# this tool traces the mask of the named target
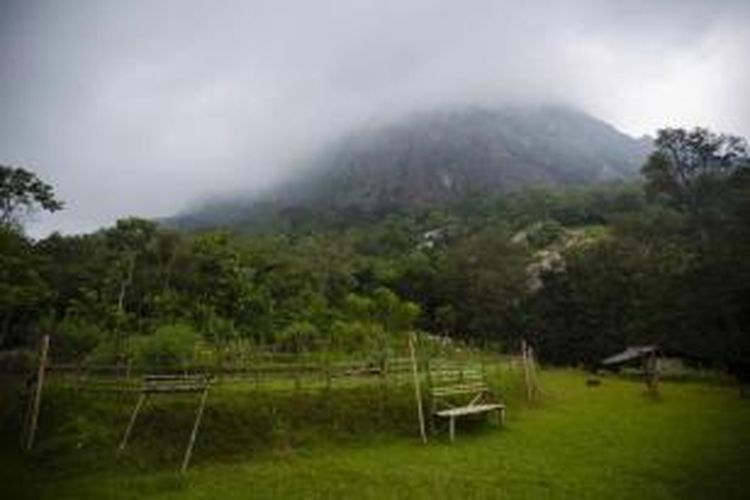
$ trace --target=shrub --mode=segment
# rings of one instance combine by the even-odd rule
[[[544,248],[559,241],[566,231],[561,224],[554,220],[548,220],[542,223],[541,223],[528,233],[528,241],[532,248]]]
[[[387,343],[386,338],[386,333],[380,324],[371,322],[353,321],[335,321],[331,328],[331,342],[333,349],[349,353],[360,352],[366,352],[370,353],[377,350]]]
[[[200,337],[193,327],[184,322],[160,326],[153,335],[133,338],[133,349],[136,361],[140,365],[154,366],[174,368],[185,367],[194,360],[195,347]]]
[[[290,324],[281,331],[278,335],[276,341],[278,348],[284,352],[300,353],[314,350],[321,344],[320,332],[315,326],[308,322],[304,321],[298,321]]]
[[[98,327],[81,319],[67,318],[53,326],[53,334],[51,340],[51,350],[53,358],[57,361],[78,361],[90,354],[97,346],[102,338],[101,333]]]

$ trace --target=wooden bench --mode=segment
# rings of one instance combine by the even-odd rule
[[[479,367],[466,366],[453,362],[436,362],[429,369],[430,401],[432,418],[448,419],[450,440],[455,441],[455,422],[457,418],[486,413],[497,413],[498,425],[503,425],[505,405],[499,401],[487,384]]]

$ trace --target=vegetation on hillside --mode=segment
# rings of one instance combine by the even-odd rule
[[[340,221],[342,211],[358,217],[381,218],[385,214],[414,209],[422,210],[450,203],[459,203],[469,197],[497,196],[535,185],[552,187],[582,185],[615,180],[633,180],[651,148],[650,138],[634,139],[590,115],[565,107],[549,106],[520,106],[491,109],[477,108],[431,111],[413,114],[384,125],[372,126],[353,132],[326,146],[301,164],[293,178],[262,195],[215,200],[171,219],[170,223],[186,229],[209,228],[218,224],[242,230],[273,227],[274,222],[295,221],[313,214]]]
[[[393,210],[386,214],[307,211],[277,218],[265,232],[250,234],[226,231],[182,232],[132,217],[93,234],[74,236],[53,235],[33,242],[14,224],[3,224],[0,245],[2,288],[0,299],[2,348],[34,345],[39,333],[52,333],[57,361],[111,361],[144,360],[185,363],[194,351],[179,346],[201,342],[221,353],[239,340],[266,349],[285,352],[335,351],[376,353],[402,332],[416,329],[513,350],[521,336],[535,343],[543,360],[565,364],[590,363],[629,344],[657,343],[707,364],[745,374],[750,358],[750,265],[745,257],[750,251],[750,168],[744,141],[700,130],[662,130],[644,170],[644,183],[618,183],[556,190],[528,189],[502,197],[478,196],[428,209]]]

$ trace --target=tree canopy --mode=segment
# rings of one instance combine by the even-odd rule
[[[0,165],[0,226],[15,226],[19,225],[23,216],[36,209],[41,209],[52,212],[57,211],[63,208],[63,203],[55,197],[52,186],[44,182],[33,173],[22,168]]]
[[[3,347],[27,345],[40,330],[54,333],[59,356],[115,361],[125,358],[185,363],[192,351],[182,343],[211,346],[216,356],[230,355],[233,344],[294,353],[318,351],[383,355],[411,329],[515,351],[521,337],[534,342],[543,361],[564,364],[588,364],[632,344],[657,344],[738,374],[750,372],[750,263],[750,169],[745,141],[705,130],[661,130],[643,172],[645,181],[551,190],[534,188],[497,197],[476,197],[458,204],[386,214],[383,218],[348,213],[346,221],[295,212],[293,225],[282,217],[256,233],[177,231],[145,219],[127,218],[92,234],[73,236],[52,235],[34,243],[7,225],[0,234],[0,309]],[[15,218],[15,208],[35,204],[50,210],[60,208],[49,187],[24,192],[8,204],[7,221]]]

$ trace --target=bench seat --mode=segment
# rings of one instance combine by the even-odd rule
[[[487,403],[485,404],[477,404],[452,408],[438,411],[434,414],[439,417],[450,418],[461,416],[470,415],[493,411],[500,410],[504,410],[505,406],[504,404],[496,403]]]

